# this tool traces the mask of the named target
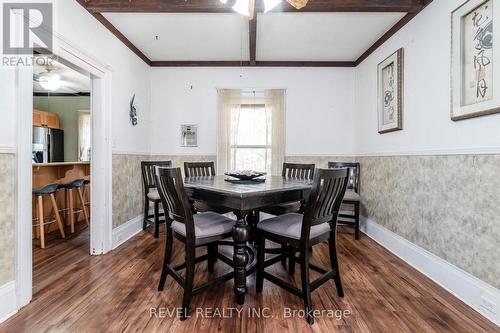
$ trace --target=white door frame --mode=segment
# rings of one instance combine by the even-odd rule
[[[91,197],[90,254],[95,255],[104,254],[112,249],[112,159],[111,120],[112,100],[111,93],[112,71],[109,66],[104,65],[74,48],[54,34],[54,53],[90,74],[92,82],[91,94],[92,98],[92,145],[91,174],[92,178]],[[33,68],[25,66],[16,68],[16,101],[17,123],[16,161],[17,165],[16,222],[16,267],[15,272],[17,309],[29,303],[32,297],[32,158],[32,119],[33,97]]]

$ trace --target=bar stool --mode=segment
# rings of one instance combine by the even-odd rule
[[[83,199],[82,187],[85,181],[84,179],[78,179],[68,183],[59,185],[61,186],[59,187],[65,189],[66,193],[65,192],[66,200],[66,215],[69,214],[69,218],[71,233],[74,233],[74,220],[75,216],[73,215],[83,212],[87,226],[89,226],[89,220],[86,207],[84,197]],[[75,208],[74,202],[73,189],[78,193],[79,201],[80,199],[81,208]]]
[[[32,220],[39,223],[32,226],[39,226],[41,249],[45,248],[45,241],[44,226],[52,223],[57,222],[62,238],[66,238],[65,237],[63,226],[54,194],[56,193],[59,188],[59,184],[49,184],[33,190],[32,192],[37,198],[36,204],[38,215],[38,217]],[[48,196],[51,201],[55,217],[54,220],[45,221],[44,217],[43,202],[43,196]]]
[[[86,179],[85,179],[83,183],[83,197],[85,201],[85,205],[86,207],[90,207],[90,198],[88,202],[87,200],[87,189],[90,187],[87,185],[90,185],[90,180]]]

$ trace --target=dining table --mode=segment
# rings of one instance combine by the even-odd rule
[[[189,177],[184,179],[184,185],[187,196],[191,202],[201,201],[211,206],[229,208],[236,216],[237,220],[233,229],[233,244],[234,290],[237,303],[241,305],[244,304],[247,290],[246,277],[252,270],[248,268],[249,258],[248,249],[254,249],[246,244],[251,238],[251,229],[248,221],[254,221],[253,213],[267,207],[293,202],[300,202],[302,212],[312,187],[312,180],[306,179],[291,178],[279,176],[266,176],[265,181],[228,181],[229,176],[218,175],[214,176]]]

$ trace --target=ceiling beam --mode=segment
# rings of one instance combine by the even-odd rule
[[[249,42],[250,62],[255,65],[256,59],[256,54],[257,34],[257,14],[255,14],[252,20],[249,21]]]
[[[310,0],[307,6],[299,12],[363,12],[407,12],[407,14],[379,39],[355,61],[256,61],[257,13],[263,12],[263,1],[256,0],[255,17],[249,21],[249,39],[250,61],[152,61],[103,16],[100,12],[163,12],[182,13],[197,12],[216,13],[233,12],[231,8],[236,0],[230,0],[224,5],[218,0],[87,0],[75,0],[86,9],[112,33],[147,64],[153,67],[238,67],[242,66],[271,67],[356,67],[386,41],[404,26],[429,4],[433,1],[430,0]],[[297,11],[285,1],[275,11]]]
[[[89,10],[88,10],[93,17],[95,18],[113,34],[122,42],[133,52],[147,64],[151,67],[151,60],[140,50],[111,23],[105,17],[99,13],[95,13]],[[75,0],[85,8],[86,0]]]
[[[415,17],[419,13],[409,13],[400,20],[388,31],[382,36],[368,49],[355,61],[355,65],[357,66],[361,63],[378,48],[386,41],[391,37]],[[422,10],[434,0],[423,0],[424,4],[421,10]]]
[[[309,0],[308,4],[303,8],[299,10],[296,9],[284,0],[271,11],[273,12],[408,12],[417,12],[421,10],[424,0]],[[259,10],[263,10],[263,4],[259,6]]]
[[[233,13],[232,7],[236,0],[228,0],[226,4],[222,4],[219,0],[112,0],[78,0],[90,11],[94,13],[111,12],[152,12],[175,13]],[[285,1],[276,7],[272,12],[400,12],[415,13],[420,11],[427,0],[316,0],[309,0],[308,4],[303,9],[298,10]],[[257,1],[256,10],[262,12],[264,8],[262,2]]]
[[[253,67],[251,66],[258,67],[355,67],[355,61],[254,61],[256,62],[249,61],[241,61],[236,60],[232,61],[151,61],[151,67]]]

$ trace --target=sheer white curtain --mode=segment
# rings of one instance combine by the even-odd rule
[[[285,154],[285,111],[286,91],[282,89],[274,89],[272,90],[265,90],[264,94],[265,96],[265,100],[266,110],[271,110],[271,121],[272,125],[271,132],[271,169],[272,175],[281,175]]]
[[[280,175],[284,159],[285,141],[285,90],[274,90],[247,91],[237,90],[218,90],[218,96],[219,100],[217,166],[218,174],[237,169],[250,169],[269,172],[273,175]]]
[[[238,110],[241,106],[242,94],[242,90],[232,90],[225,89],[221,90],[218,90],[218,131],[217,154],[217,173],[222,174],[230,169],[231,165],[230,161],[231,157],[231,150],[230,146],[231,140],[231,128],[232,110]]]
[[[78,144],[79,148],[78,153],[79,157],[79,161],[90,161],[91,149],[91,117],[90,112],[86,111],[79,111],[78,114]]]

